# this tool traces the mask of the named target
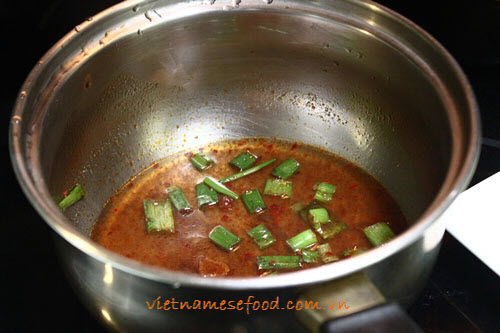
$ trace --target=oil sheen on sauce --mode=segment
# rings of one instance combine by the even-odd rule
[[[337,185],[331,201],[324,205],[342,221],[347,224],[348,228],[328,241],[334,254],[341,258],[344,250],[355,247],[371,247],[361,228],[380,222],[387,222],[397,235],[407,227],[406,220],[397,204],[379,182],[358,167],[344,159],[318,148],[303,144],[261,139],[243,139],[243,140],[211,144],[198,150],[215,160],[214,166],[201,172],[194,168],[189,159],[198,149],[176,154],[154,164],[130,180],[106,204],[91,233],[91,238],[104,247],[129,258],[151,265],[171,270],[190,272],[207,276],[257,276],[263,273],[257,270],[256,257],[263,255],[294,255],[285,241],[310,227],[289,207],[298,202],[306,204],[312,201],[315,193],[313,189],[314,184],[321,182]],[[274,158],[278,159],[275,163],[253,174],[226,184],[232,191],[240,194],[247,190],[257,188],[262,195],[266,180],[271,177],[272,170],[287,158],[293,158],[301,164],[300,171],[288,179],[293,181],[293,194],[287,199],[263,195],[267,210],[258,215],[249,215],[241,200],[235,200],[227,207],[217,205],[200,210],[196,206],[195,185],[203,181],[204,177],[209,176],[220,179],[239,171],[228,164],[232,159],[247,150],[260,157],[254,165]],[[166,189],[173,185],[180,187],[195,210],[185,217],[174,211],[175,233],[147,233],[143,205],[145,199],[162,200],[166,199]],[[222,225],[242,239],[238,248],[231,252],[226,252],[215,245],[207,236],[216,225]],[[277,240],[271,247],[261,250],[246,232],[261,223],[266,226]],[[304,264],[302,269],[319,265],[315,264]],[[327,242],[318,236],[320,243]]]

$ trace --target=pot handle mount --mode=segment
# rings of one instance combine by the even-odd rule
[[[318,304],[328,304],[328,307],[318,308],[313,309],[312,307],[296,312],[297,319],[310,331],[326,333],[331,332],[339,333],[344,332],[405,332],[409,333],[423,332],[397,303],[386,303],[385,298],[364,273],[359,272],[338,280],[310,288],[299,295],[297,301],[308,302],[318,302]],[[342,305],[339,300],[349,300],[348,305]]]

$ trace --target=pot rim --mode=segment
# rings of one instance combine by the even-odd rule
[[[419,239],[427,228],[437,221],[440,215],[446,210],[461,191],[465,189],[472,176],[478,161],[480,146],[480,121],[478,107],[471,87],[463,72],[453,57],[430,35],[411,21],[383,6],[375,3],[356,0],[346,0],[349,4],[359,6],[382,13],[388,17],[409,28],[433,47],[446,61],[456,76],[465,96],[471,129],[470,140],[464,144],[465,148],[464,158],[459,158],[460,152],[453,148],[450,168],[438,194],[420,218],[404,232],[383,246],[371,250],[361,255],[331,264],[290,273],[262,278],[257,277],[209,278],[187,273],[170,271],[140,263],[112,252],[93,242],[72,226],[52,201],[48,200],[38,188],[37,180],[32,178],[31,167],[23,154],[21,128],[21,124],[13,119],[22,119],[27,96],[34,81],[39,77],[44,65],[53,59],[62,47],[78,36],[79,31],[71,31],[53,46],[42,58],[37,66],[33,69],[24,83],[15,104],[9,129],[9,150],[15,173],[23,191],[33,206],[51,228],[69,243],[93,258],[120,270],[146,279],[169,284],[176,288],[183,286],[237,290],[281,288],[307,285],[335,279],[358,271],[383,260],[407,247]],[[136,6],[147,6],[161,1],[149,0],[145,1],[135,0],[122,2],[99,13],[86,23],[89,26],[123,12],[135,10]],[[298,10],[305,8],[299,0],[292,1],[274,0],[273,5],[283,9],[284,6]],[[246,0],[240,4],[242,10],[265,5],[262,1]],[[201,0],[188,3],[177,3],[188,7],[204,5]],[[223,4],[219,3],[209,9],[222,9]],[[453,162],[456,170],[452,173]]]

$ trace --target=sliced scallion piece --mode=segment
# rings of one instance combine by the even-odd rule
[[[197,204],[199,208],[203,208],[203,207],[215,205],[218,201],[218,196],[215,190],[214,190],[208,186],[204,183],[201,183],[196,185]]]
[[[229,163],[234,166],[240,169],[240,170],[244,170],[248,168],[254,164],[258,157],[250,152],[248,151],[240,154],[231,161]]]
[[[347,225],[344,223],[340,221],[334,221],[332,222],[323,224],[321,223],[317,223],[313,224],[313,229],[324,239],[328,239],[333,237],[340,233],[346,229],[347,229]]]
[[[357,247],[353,247],[355,248],[348,249],[343,251],[343,256],[346,257],[352,257],[360,254],[367,251],[367,249],[363,247],[359,248]]]
[[[270,231],[262,224],[259,224],[259,225],[252,229],[248,231],[248,235],[252,237],[257,245],[258,245],[260,249],[263,249],[268,247],[273,244],[276,240],[272,235]]]
[[[266,209],[266,206],[260,193],[257,188],[253,190],[249,190],[245,192],[241,195],[242,199],[243,202],[249,213],[259,213]]]
[[[203,182],[207,185],[214,189],[216,191],[223,194],[228,196],[234,199],[238,199],[239,197],[236,193],[232,191],[224,185],[215,179],[211,177],[206,177]]]
[[[143,202],[147,232],[156,232],[165,231],[174,232],[174,220],[172,211],[172,207],[169,200],[158,201],[150,200],[144,200]]]
[[[190,160],[193,165],[194,166],[200,171],[204,170],[208,168],[212,165],[214,161],[202,153],[197,153]]]
[[[318,246],[317,250],[321,259],[323,262],[324,263],[328,263],[339,260],[339,258],[337,256],[333,255],[330,245],[327,243],[326,243]]]
[[[209,238],[216,244],[225,250],[232,251],[235,247],[241,240],[241,239],[232,233],[221,225],[217,225],[219,226],[214,227],[209,234]]]
[[[291,238],[286,241],[287,243],[294,252],[304,249],[305,249],[317,243],[318,241],[313,231],[309,229],[308,229]]]
[[[258,269],[263,270],[263,269],[276,270],[291,269],[300,268],[300,256],[258,256],[257,261]]]
[[[300,164],[295,160],[291,158],[290,158],[281,163],[280,165],[273,170],[272,174],[277,177],[282,179],[286,179],[290,177],[296,172],[300,169]]]
[[[302,260],[307,263],[313,263],[317,262],[318,258],[318,252],[316,251],[302,250],[301,252],[302,256]]]
[[[264,195],[275,196],[279,196],[284,199],[290,198],[292,194],[292,187],[293,185],[291,181],[288,181],[280,179],[273,178],[271,179],[267,179],[264,190]]]
[[[182,214],[188,214],[192,212],[193,211],[192,207],[185,196],[181,189],[176,186],[172,186],[167,189],[168,197],[178,212]]]
[[[60,209],[64,212],[67,208],[71,206],[80,200],[85,197],[85,192],[81,184],[77,184],[64,199],[61,200],[58,205]]]
[[[326,223],[330,222],[330,220],[328,212],[326,209],[321,207],[322,208],[318,208],[310,209],[309,212],[309,218],[312,223]]]
[[[395,235],[388,225],[387,223],[381,222],[369,226],[363,229],[365,235],[372,244],[375,247],[380,245],[386,242],[395,237]]]
[[[330,201],[331,200],[336,188],[335,185],[333,185],[325,183],[321,183],[316,185],[315,185],[313,189],[317,191],[316,192],[314,198],[315,199],[321,202],[326,203]]]
[[[323,239],[328,239],[338,234],[347,228],[347,225],[344,223],[337,217],[327,209],[318,201],[314,200],[308,205],[303,208],[299,211],[299,214],[303,220],[311,226],[313,230],[317,232]],[[324,221],[325,210],[328,217],[328,220],[325,224],[318,221]],[[318,222],[314,222],[315,217]],[[314,212],[311,214],[310,212]]]
[[[220,180],[220,183],[224,183],[236,180],[245,176],[252,174],[273,163],[277,160],[276,159],[272,159],[270,160],[240,172],[224,178]]]
[[[301,217],[305,222],[310,223],[310,219],[309,210],[319,208],[325,208],[319,201],[315,200],[305,206],[298,212]]]

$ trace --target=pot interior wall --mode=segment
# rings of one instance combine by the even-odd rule
[[[86,199],[65,213],[83,234],[88,234],[104,203],[128,179],[153,162],[176,152],[220,140],[247,137],[273,137],[321,146],[356,163],[382,182],[396,199],[411,222],[417,219],[437,194],[448,169],[451,151],[450,127],[443,104],[428,76],[408,56],[367,31],[312,15],[305,16],[276,7],[265,11],[240,10],[209,12],[173,20],[162,20],[139,31],[104,41],[99,51],[86,57],[55,91],[49,103],[40,140],[42,172],[51,193],[56,197],[77,182],[82,183],[87,193]]]

